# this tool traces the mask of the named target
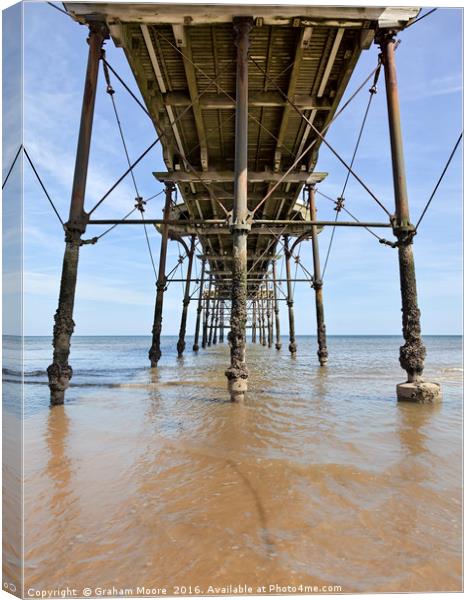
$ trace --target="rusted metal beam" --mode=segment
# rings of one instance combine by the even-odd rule
[[[100,59],[101,59],[103,42],[109,36],[105,24],[97,23],[90,26],[88,59],[85,79],[83,99],[70,206],[69,219],[65,226],[65,244],[58,307],[54,317],[53,342],[53,363],[47,368],[51,405],[63,404],[65,393],[74,372],[68,362],[70,352],[71,338],[74,328],[73,315],[81,238],[86,229],[88,217],[84,210],[84,203],[90,151],[93,120]]]
[[[201,319],[201,315],[203,307],[202,304],[203,299],[204,283],[205,273],[206,259],[202,259],[201,273],[199,293],[198,300],[196,321],[194,338],[193,349],[194,352],[198,352],[199,348],[199,335]]]
[[[188,254],[188,263],[186,277],[186,282],[183,301],[183,306],[177,347],[178,357],[182,357],[186,346],[185,339],[187,320],[187,313],[190,302],[190,291],[192,271],[196,237],[192,235],[191,239],[191,243]]]
[[[247,240],[249,228],[248,219],[248,110],[248,62],[249,34],[253,26],[252,18],[240,18],[233,21],[236,36],[235,41],[237,53],[236,88],[235,156],[235,170],[231,178],[234,183],[234,195],[231,227],[233,243],[232,301],[229,339],[230,347],[230,366],[225,373],[228,380],[228,387],[230,395],[232,401],[244,401],[247,389],[248,371],[245,358],[246,348],[246,325],[247,277]]]
[[[88,225],[141,225],[145,224],[154,225],[169,225],[173,228],[193,227],[204,228],[214,228],[218,226],[222,231],[226,225],[227,221],[223,219],[207,219],[203,220],[195,219],[186,219],[176,220],[168,218],[169,219],[128,219],[124,220],[106,219],[93,219],[88,222]],[[279,226],[290,225],[308,230],[314,225],[319,228],[326,227],[357,227],[380,228],[391,228],[393,224],[384,222],[329,221],[291,220],[285,219],[281,220],[269,219],[256,219],[251,222],[251,229],[259,228],[270,225],[275,226]]]
[[[316,317],[317,331],[317,339],[318,349],[317,353],[320,365],[323,366],[327,364],[328,359],[328,355],[326,335],[326,328],[324,315],[323,296],[323,283],[321,273],[317,227],[313,224],[311,237],[312,241],[313,264],[314,274],[313,287],[315,291]],[[317,217],[316,213],[315,194],[314,187],[308,186],[308,193],[310,216],[311,221],[314,222]]]
[[[160,251],[158,277],[156,285],[157,290],[155,303],[154,320],[152,332],[152,344],[149,353],[150,364],[152,368],[156,367],[161,357],[161,337],[163,309],[164,293],[166,285],[166,279],[165,272],[169,229],[169,225],[165,224],[162,228],[162,235]],[[168,221],[171,208],[172,199],[172,195],[175,189],[174,184],[169,183],[166,185],[165,196],[164,219]]]
[[[400,365],[407,373],[407,383],[398,385],[397,390],[398,400],[411,400],[419,402],[432,402],[440,399],[441,395],[439,384],[425,383],[425,390],[421,387],[426,351],[421,338],[420,311],[418,307],[415,268],[412,245],[415,229],[411,223],[407,191],[400,114],[395,56],[395,31],[385,31],[380,33],[378,39],[381,49],[384,68],[391,149],[395,203],[395,215],[394,232],[397,238],[399,263],[404,345],[400,349]]]
[[[302,61],[305,48],[308,46],[312,31],[312,27],[305,27],[300,30],[296,47],[294,61],[290,74],[290,78],[287,93],[288,98],[293,99],[299,76],[302,65]],[[277,137],[277,143],[274,155],[274,171],[278,172],[280,170],[282,157],[282,151],[286,134],[288,130],[288,123],[292,109],[289,103],[286,103],[283,113]],[[314,105],[307,108],[316,109]]]
[[[190,101],[194,117],[199,144],[200,158],[201,166],[203,171],[208,171],[208,151],[205,128],[197,84],[197,80],[192,54],[191,44],[189,35],[184,35],[185,43],[184,51],[182,54],[183,62],[189,89]]]
[[[332,48],[330,53],[317,94],[320,99],[323,96],[334,64],[345,30],[344,28],[338,28],[336,34]]]

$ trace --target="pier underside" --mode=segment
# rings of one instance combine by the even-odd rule
[[[180,356],[185,350],[185,332],[193,259],[202,260],[194,349],[199,350],[199,331],[202,326],[202,347],[224,340],[223,330],[227,328],[232,360],[226,372],[231,399],[242,401],[247,390],[246,329],[251,328],[253,340],[263,343],[280,348],[276,264],[280,255],[285,257],[287,293],[285,298],[289,313],[290,352],[295,355],[296,349],[290,261],[296,242],[311,240],[315,270],[308,280],[315,290],[319,361],[322,366],[328,361],[317,236],[326,224],[316,220],[314,187],[328,175],[315,170],[319,150],[360,56],[384,32],[391,35],[409,24],[418,14],[418,8],[254,6],[224,6],[92,3],[64,3],[68,12],[79,22],[90,26],[91,35],[99,27],[102,45],[104,29],[126,55],[161,144],[166,171],[153,174],[167,188],[164,218],[151,221],[162,235],[153,336],[150,358],[153,367],[159,363],[164,291],[167,283],[166,247],[169,240],[183,241],[189,261],[178,349]],[[70,377],[62,357],[62,371],[56,369],[56,397],[60,403]],[[392,222],[396,236],[405,244],[404,229],[410,224],[405,213],[401,222]],[[411,383],[418,381],[423,366],[404,364]],[[412,348],[416,355],[422,354],[414,339]],[[100,222],[84,219],[81,234],[86,225]],[[389,228],[391,221],[374,225]],[[71,223],[81,220],[71,213]],[[403,201],[396,196],[396,206]]]

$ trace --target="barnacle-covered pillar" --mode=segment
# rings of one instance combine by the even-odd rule
[[[213,345],[216,345],[218,341],[219,316],[220,305],[220,301],[219,297],[217,297],[215,307],[215,320],[213,333],[213,337],[212,341]]]
[[[254,25],[251,18],[234,18],[234,25],[236,36],[235,42],[237,50],[236,98],[234,198],[231,225],[233,244],[232,291],[232,303],[229,339],[231,364],[225,373],[228,380],[228,387],[232,401],[244,401],[247,389],[248,371],[245,360],[246,344],[247,298],[247,238],[250,227],[248,220],[247,188],[248,184],[248,63],[249,33]]]
[[[175,189],[175,184],[167,182],[165,192],[165,203],[163,215],[164,221],[162,228],[162,232],[160,252],[159,263],[158,277],[156,285],[157,291],[156,296],[153,327],[152,332],[152,344],[149,353],[150,364],[152,368],[156,367],[161,357],[161,342],[162,322],[164,294],[166,286],[166,277],[165,273],[166,265],[167,248],[169,232],[169,226],[168,222],[170,215],[172,196]]]
[[[265,318],[265,309],[264,294],[264,290],[262,286],[260,288],[260,298],[259,302],[260,312],[260,342],[262,346],[266,346],[266,341]]]
[[[417,288],[412,244],[415,228],[411,223],[407,193],[397,80],[395,60],[395,32],[387,30],[379,33],[378,40],[381,47],[385,76],[394,188],[395,204],[395,214],[393,218],[393,230],[397,238],[402,306],[402,316],[404,344],[400,349],[400,365],[407,373],[407,382],[397,385],[398,400],[407,400],[423,403],[432,403],[441,399],[441,392],[439,384],[423,382],[422,376],[426,351],[421,339],[420,312],[417,301]]]
[[[289,240],[288,236],[284,236],[285,267],[287,283],[287,300],[289,323],[289,350],[292,355],[296,355],[297,349],[295,334],[294,306],[291,277],[291,269],[290,264],[291,252],[289,248]]]
[[[224,325],[225,321],[224,314],[224,309],[225,307],[224,300],[221,300],[220,305],[220,313],[219,334],[219,341],[222,345],[224,342]]]
[[[203,308],[203,300],[204,282],[205,272],[206,258],[202,259],[201,273],[199,293],[198,299],[196,321],[194,338],[193,351],[198,353],[199,347],[199,335],[201,319],[201,316]]]
[[[271,348],[273,339],[272,330],[271,306],[270,287],[267,281],[265,285],[266,302],[266,306],[267,328],[267,344],[269,348]]]
[[[96,23],[90,26],[88,60],[84,88],[81,117],[71,198],[69,219],[65,225],[65,244],[58,307],[54,317],[55,323],[53,333],[53,362],[47,369],[50,391],[51,405],[63,404],[65,393],[74,372],[68,362],[70,352],[71,338],[74,328],[73,314],[79,257],[79,249],[83,242],[81,238],[85,231],[89,216],[84,210],[85,193],[89,159],[98,74],[103,42],[109,36],[105,24]]]
[[[316,312],[317,334],[317,339],[318,349],[317,353],[320,365],[323,366],[327,364],[328,356],[323,300],[323,282],[321,277],[321,273],[319,251],[317,226],[312,224],[312,233],[313,273],[313,287],[315,291]],[[309,208],[311,221],[315,222],[317,217],[315,201],[315,191],[313,186],[308,185]]]
[[[208,329],[209,325],[210,305],[210,300],[213,278],[211,273],[209,276],[209,283],[208,288],[206,292],[205,305],[203,325],[202,346],[203,350],[207,347],[208,341]]]
[[[257,326],[257,303],[256,298],[253,298],[252,303],[252,332],[251,330],[252,338],[252,343],[256,343],[257,341],[257,330],[256,332]]]
[[[179,338],[177,344],[178,357],[182,357],[186,346],[185,339],[187,320],[187,314],[190,301],[190,292],[193,262],[195,247],[195,234],[191,238],[191,243],[188,255],[188,265],[187,269],[183,305],[179,334]]]
[[[275,336],[276,340],[275,347],[278,350],[282,349],[281,348],[280,321],[279,314],[279,310],[277,294],[277,288],[276,265],[276,261],[275,258],[272,262],[273,293],[274,308],[275,322]]]
[[[210,322],[207,345],[210,347],[212,345],[213,341],[213,335],[215,324],[216,309],[216,305],[215,290],[213,293],[213,298],[210,298],[209,301],[211,305]]]

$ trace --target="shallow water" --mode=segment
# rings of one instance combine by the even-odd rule
[[[246,406],[228,403],[224,370],[228,363],[228,347],[219,345],[177,361],[174,338],[164,338],[163,358],[154,374],[147,367],[148,338],[96,338],[76,337],[71,360],[75,373],[65,406],[49,409],[45,372],[51,350],[49,338],[30,338],[26,347],[25,410],[25,587],[39,589],[68,586],[79,588],[166,588],[174,594],[174,586],[198,586],[206,592],[209,586],[249,585],[262,586],[338,585],[346,592],[461,590],[461,524],[462,400],[461,337],[427,337],[427,377],[443,383],[444,403],[435,407],[396,403],[395,384],[404,379],[397,361],[399,337],[333,337],[329,338],[330,365],[323,371],[316,366],[314,338],[299,338],[297,359],[290,358],[285,339],[281,351],[249,345],[250,391]]]

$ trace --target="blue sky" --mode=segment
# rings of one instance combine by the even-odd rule
[[[401,34],[397,62],[411,215],[415,223],[462,128],[462,10],[441,9]],[[25,144],[63,218],[68,212],[87,52],[87,30],[44,3],[25,3],[24,90]],[[81,252],[75,314],[76,334],[150,334],[156,285],[141,227],[121,226],[93,246],[84,246]],[[397,251],[381,245],[365,230],[339,228],[336,234],[324,286],[326,321],[329,334],[400,334],[401,320]],[[423,330],[424,334],[459,334],[462,330],[462,155],[459,150],[423,223],[414,244]],[[63,232],[30,171],[25,164],[25,334],[50,335],[57,303],[63,250]],[[127,167],[101,74],[96,107],[86,204],[88,210]],[[384,83],[381,77],[355,165],[356,170],[390,210],[394,209]],[[131,155],[136,158],[156,136],[150,121],[115,80],[116,98]],[[332,127],[327,138],[349,161],[368,97],[366,88]],[[295,291],[297,333],[308,334],[315,332],[313,292],[307,284],[297,283]],[[382,220],[386,216],[352,179],[346,191],[346,206],[362,220]],[[338,197],[347,172],[323,145],[316,170],[330,173],[320,188],[327,195]],[[133,207],[134,195],[130,180],[126,180],[95,213],[96,218],[120,217]],[[142,196],[148,197],[162,189],[150,173],[164,168],[159,149],[155,149],[135,170]],[[174,334],[178,331],[182,297],[181,284],[174,283],[165,296],[164,334]],[[360,83],[376,64],[378,51],[373,45],[361,58],[345,97]],[[107,42],[107,58],[127,82],[137,89],[122,51]],[[317,196],[319,219],[334,218],[331,202]],[[162,195],[148,206],[147,216],[157,218],[162,214]],[[305,266],[311,269],[311,247],[305,242],[300,253]],[[168,267],[172,267],[179,256],[176,242],[169,245]],[[159,235],[153,230],[149,231],[156,260],[159,252]],[[324,258],[330,233],[326,231],[320,235],[321,252]],[[188,332],[193,333],[195,304],[191,305]],[[287,333],[286,308],[282,305],[282,333]],[[99,228],[89,228],[87,238],[99,232]]]

